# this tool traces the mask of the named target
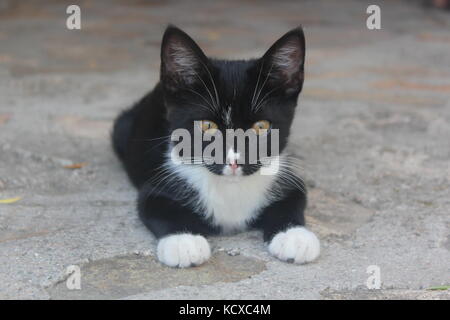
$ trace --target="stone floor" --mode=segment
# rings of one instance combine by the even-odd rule
[[[0,200],[21,197],[11,204],[0,203],[0,299],[150,298],[227,299],[450,299],[450,291],[428,289],[450,284],[450,14],[420,7],[420,1],[182,1],[143,0],[79,1],[0,0]],[[182,27],[196,39],[209,55],[231,58],[253,57],[262,54],[281,34],[301,23],[304,27],[307,39],[306,80],[297,115],[293,142],[302,155],[311,198],[306,221],[322,238],[322,255],[315,263],[299,266],[279,262],[269,256],[258,232],[212,238],[213,260],[202,266],[187,271],[162,267],[154,258],[155,240],[137,218],[134,201],[136,194],[111,151],[108,137],[115,115],[152,88],[158,78],[159,48],[162,32],[169,22]],[[81,7],[82,30],[67,30],[66,25],[66,7],[75,2]],[[375,3],[381,7],[381,30],[366,29],[366,6]],[[81,290],[67,290],[65,269],[71,265],[81,266]],[[367,268],[372,265],[380,266],[381,290],[367,290]]]

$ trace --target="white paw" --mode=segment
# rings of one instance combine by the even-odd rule
[[[211,252],[210,247],[206,239],[200,235],[194,235],[187,233],[182,234],[174,234],[161,239],[158,243],[157,250],[157,254],[159,261],[171,267],[178,267],[183,268],[200,265],[210,258]]]
[[[303,227],[293,227],[277,234],[275,236],[270,243],[268,249],[271,254],[281,260],[301,264],[313,261],[320,255],[320,242],[314,233]]]

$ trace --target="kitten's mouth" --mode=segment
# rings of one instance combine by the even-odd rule
[[[261,166],[259,165],[253,165],[226,163],[228,164],[216,165],[204,165],[210,172],[223,178],[224,181],[241,181],[242,178],[255,174],[258,172]]]
[[[232,162],[234,163],[226,164],[224,167],[222,173],[224,176],[233,177],[238,177],[243,175],[243,173],[242,166],[236,163],[236,162]]]

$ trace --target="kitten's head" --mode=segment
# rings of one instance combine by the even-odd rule
[[[222,160],[212,164],[196,156],[194,163],[200,162],[214,174],[236,176],[253,174],[261,168],[262,155],[259,151],[256,156],[256,163],[250,159],[250,145],[265,140],[269,155],[273,149],[271,138],[277,130],[279,154],[286,146],[293,118],[298,96],[302,88],[304,71],[305,43],[302,27],[291,30],[274,43],[260,59],[229,61],[208,58],[199,47],[186,33],[175,27],[169,26],[164,34],[161,51],[161,83],[163,88],[168,120],[172,130],[185,129],[194,137],[206,133],[222,133],[223,140],[222,147],[213,151],[212,155],[218,155]],[[244,145],[225,143],[226,129],[241,129],[245,131],[252,128],[257,140],[246,139]],[[204,140],[201,144],[201,150],[206,151],[211,149],[211,143]],[[192,153],[194,151],[192,140]],[[216,152],[220,149],[221,153]]]

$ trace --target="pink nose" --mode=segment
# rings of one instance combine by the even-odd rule
[[[239,165],[235,162],[231,164],[231,168],[233,172],[233,173],[237,170],[238,166]]]

